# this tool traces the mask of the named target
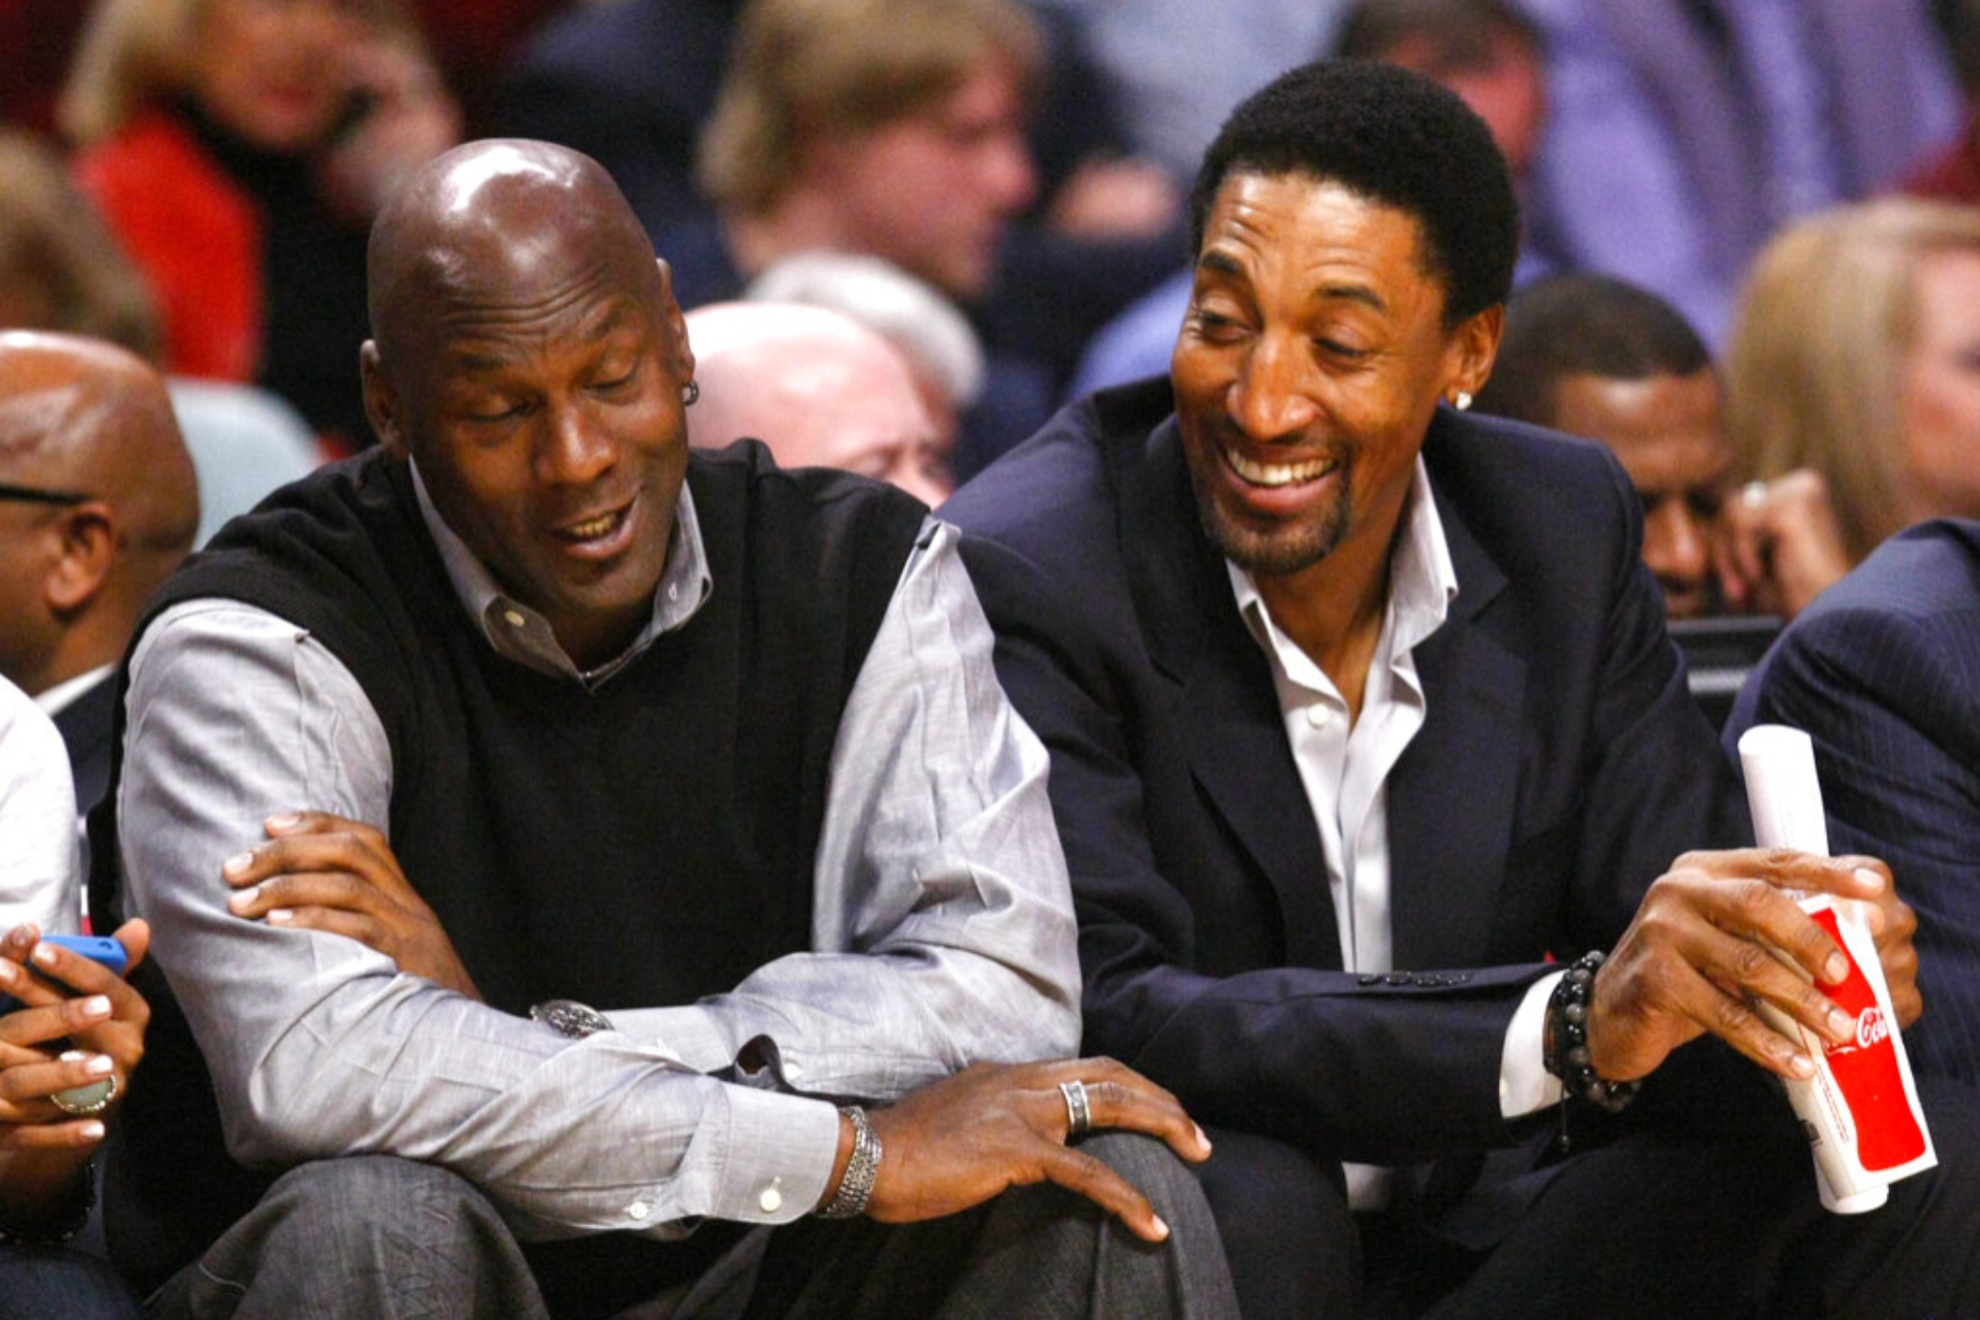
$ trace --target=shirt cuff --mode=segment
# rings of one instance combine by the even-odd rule
[[[1499,1085],[1501,1116],[1513,1120],[1557,1103],[1564,1093],[1560,1080],[1544,1069],[1544,1030],[1548,999],[1566,971],[1545,975],[1530,986],[1507,1028],[1503,1049]]]
[[[731,1085],[724,1088],[729,1107],[728,1154],[708,1212],[714,1218],[754,1224],[786,1223],[808,1214],[822,1198],[837,1158],[841,1119],[834,1104],[818,1100]]]

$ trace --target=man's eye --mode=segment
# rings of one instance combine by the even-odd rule
[[[1349,361],[1358,361],[1369,356],[1368,350],[1331,339],[1321,338],[1314,341],[1317,348],[1326,356]]]

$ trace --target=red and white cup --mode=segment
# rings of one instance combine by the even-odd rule
[[[1833,1044],[1764,1002],[1759,1008],[1774,1029],[1793,1040],[1818,1065],[1813,1079],[1786,1082],[1787,1095],[1811,1143],[1821,1203],[1832,1212],[1850,1214],[1876,1209],[1886,1203],[1888,1184],[1936,1165],[1936,1157],[1872,937],[1857,903],[1820,894],[1797,896],[1802,909],[1829,932],[1852,964],[1842,983],[1821,987],[1831,1000],[1857,1020],[1854,1039]],[[1810,738],[1804,732],[1781,725],[1758,725],[1743,734],[1738,744],[1758,844],[1827,856],[1829,844]]]

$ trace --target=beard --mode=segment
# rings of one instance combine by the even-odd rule
[[[1210,540],[1227,559],[1255,576],[1288,576],[1315,565],[1330,555],[1345,537],[1353,517],[1352,482],[1355,455],[1352,448],[1341,455],[1335,474],[1337,481],[1334,495],[1309,517],[1261,530],[1240,522],[1219,506],[1213,493],[1191,473],[1200,524]]]

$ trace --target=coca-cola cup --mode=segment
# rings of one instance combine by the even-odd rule
[[[1874,943],[1857,903],[1823,894],[1795,895],[1801,907],[1832,936],[1851,964],[1843,982],[1821,987],[1831,1000],[1856,1019],[1854,1038],[1833,1044],[1763,1001],[1759,1008],[1770,1024],[1817,1063],[1813,1079],[1785,1082],[1788,1098],[1811,1144],[1821,1204],[1833,1212],[1851,1214],[1875,1209],[1886,1203],[1888,1184],[1936,1165],[1936,1159]],[[1758,844],[1828,856],[1827,830],[1811,741],[1804,732],[1781,725],[1758,725],[1743,734],[1738,744]]]

